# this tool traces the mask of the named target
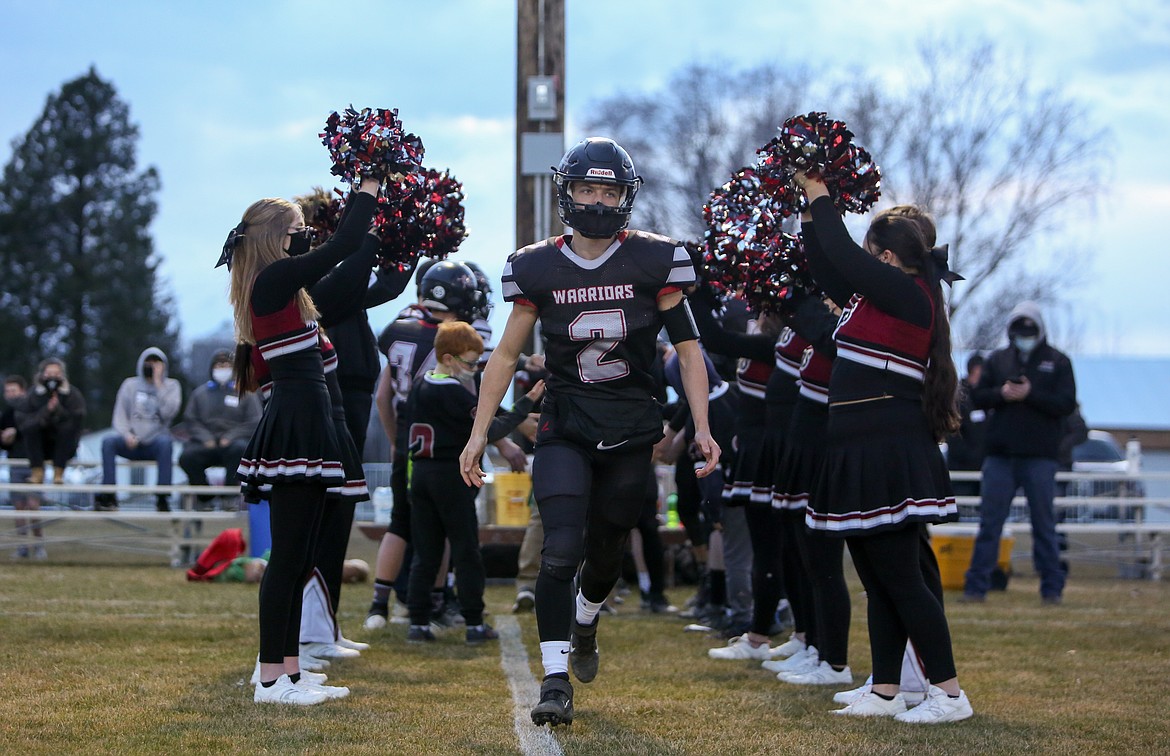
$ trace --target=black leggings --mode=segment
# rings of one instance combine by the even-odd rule
[[[748,503],[745,512],[753,551],[751,581],[753,604],[751,632],[767,636],[775,620],[776,610],[785,591],[783,580],[787,574],[783,564],[779,513],[768,504]],[[790,595],[790,602],[796,615],[796,599]]]
[[[930,563],[921,552],[924,542],[920,526],[912,524],[902,528],[870,535],[850,536],[847,541],[856,570],[867,592],[868,617],[874,684],[900,684],[901,663],[907,639],[912,641],[924,665],[928,679],[935,684],[956,676],[949,628],[942,603],[935,592],[926,565]]]
[[[287,484],[276,483],[269,494],[271,542],[270,558],[259,589],[260,662],[265,663],[283,663],[284,657],[298,656],[303,587],[313,568],[316,544],[325,504],[325,485],[316,483]]]
[[[806,557],[805,572],[812,587],[812,595],[816,632],[815,644],[821,659],[836,667],[842,667],[848,664],[848,642],[851,617],[851,603],[843,567],[844,539],[829,536],[822,532],[805,528],[803,541],[804,547],[803,553]]]
[[[630,531],[636,524],[642,511],[651,460],[650,447],[619,454],[598,454],[569,443],[559,441],[537,446],[533,466],[533,490],[544,527],[544,537],[541,566],[535,586],[537,623],[540,641],[568,640],[575,611],[572,580],[580,564],[580,590],[588,601],[602,603],[619,578]]]
[[[315,565],[321,574],[329,594],[330,603],[335,616],[338,609],[344,563],[352,529],[356,505],[356,501],[351,497],[329,498],[325,506],[316,550]]]

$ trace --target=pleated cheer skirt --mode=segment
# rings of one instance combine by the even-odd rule
[[[910,523],[940,523],[958,520],[958,514],[948,472],[940,450],[931,433],[919,400],[889,398],[830,408],[826,437],[825,463],[814,487],[815,495],[806,514],[806,525],[831,535],[854,536],[901,528]]]
[[[332,415],[332,407],[323,374],[313,377],[279,378],[274,375],[272,392],[259,423],[242,457],[237,471],[245,500],[255,502],[266,498],[274,483],[304,483],[336,487],[344,485],[346,475],[343,460],[342,447]]]
[[[828,415],[828,405],[802,398],[797,401],[792,417],[788,441],[784,446],[774,473],[772,485],[772,507],[788,511],[798,511],[803,515],[819,480],[825,456]]]

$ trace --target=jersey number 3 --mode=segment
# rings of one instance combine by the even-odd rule
[[[595,383],[620,379],[630,374],[629,362],[621,358],[606,360],[606,356],[628,335],[623,311],[619,309],[581,312],[569,325],[569,335],[572,340],[589,342],[578,352],[577,360],[580,378],[585,383]]]

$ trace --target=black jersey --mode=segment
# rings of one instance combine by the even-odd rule
[[[410,395],[406,411],[409,422],[409,450],[413,459],[457,459],[465,446],[472,430],[478,398],[466,384],[451,376],[437,376],[432,372],[428,372],[416,383]]]
[[[611,247],[596,260],[586,260],[571,252],[572,236],[557,237],[520,249],[507,260],[502,277],[502,291],[505,301],[529,304],[538,311],[545,348],[549,393],[608,399],[642,399],[654,393],[656,385],[652,370],[656,354],[656,338],[663,325],[657,308],[658,298],[693,284],[696,276],[684,246],[669,238],[640,231],[621,232]]]
[[[383,331],[378,340],[379,348],[387,358],[393,388],[396,414],[403,418],[403,409],[413,387],[428,371],[436,367],[436,357],[434,353],[434,342],[439,323],[423,309],[418,316],[412,313],[391,322]],[[399,422],[397,428],[396,448],[406,449],[407,428],[405,423]]]

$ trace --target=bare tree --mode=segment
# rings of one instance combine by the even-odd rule
[[[820,109],[842,119],[883,168],[883,203],[914,203],[928,208],[937,221],[939,242],[949,243],[952,267],[967,278],[951,293],[950,308],[956,319],[956,343],[967,348],[987,348],[1001,341],[1005,315],[1019,301],[1030,298],[1048,306],[1060,304],[1079,280],[1092,253],[1061,238],[1060,225],[1075,213],[1092,209],[1110,158],[1106,131],[1093,123],[1084,108],[1054,88],[1035,88],[1024,62],[1010,59],[991,42],[957,43],[934,41],[919,45],[919,66],[907,84],[896,86],[855,70],[818,75],[814,87],[803,70],[766,65],[738,72],[718,64],[692,64],[675,75],[661,92],[621,95],[592,105],[588,130],[614,137],[629,149],[647,183],[635,213],[635,224],[684,238],[697,238],[702,232],[701,209],[711,190],[726,181],[734,170],[755,161],[754,151],[775,135],[776,127],[791,115]]]
[[[893,140],[883,158],[883,188],[888,199],[924,205],[936,216],[940,242],[949,243],[952,266],[967,278],[951,292],[951,314],[962,314],[959,331],[966,346],[983,349],[1002,340],[1003,318],[1015,303],[1028,298],[1050,305],[1062,300],[1062,291],[1079,282],[1088,253],[1072,247],[1047,256],[1036,253],[1044,244],[1069,243],[1059,235],[1060,225],[1075,212],[1092,210],[1109,158],[1107,131],[1093,124],[1084,108],[1053,88],[1037,89],[1032,85],[1025,64],[1007,57],[988,41],[965,46],[933,42],[920,46],[921,72],[903,94],[894,96],[910,115],[903,123],[902,138]]]
[[[687,239],[702,237],[702,207],[713,188],[725,182],[734,170],[755,161],[755,150],[773,136],[777,125],[797,108],[804,81],[799,72],[785,73],[769,65],[738,72],[719,65],[694,65],[684,68],[671,78],[663,92],[637,95],[618,95],[591,106],[591,118],[583,124],[588,132],[612,137],[630,152],[646,184],[637,201],[633,225]]]

